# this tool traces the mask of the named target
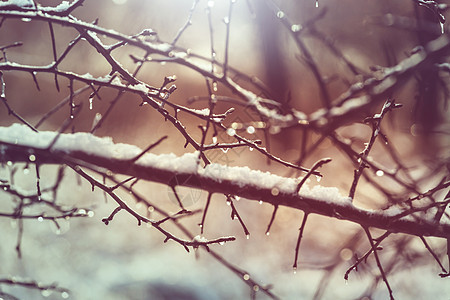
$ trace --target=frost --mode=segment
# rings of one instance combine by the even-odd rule
[[[63,12],[67,11],[70,7],[70,2],[68,1],[62,1],[60,4],[55,7],[45,7],[45,12]]]
[[[33,2],[30,0],[15,0],[11,1],[8,1],[5,3],[0,4],[0,8],[4,5],[16,5],[23,8],[32,7],[34,7]]]
[[[69,1],[62,1],[62,3],[61,3],[57,6],[55,8],[56,11],[67,11],[65,10],[69,9],[70,5]]]
[[[133,89],[137,91],[140,91],[146,94],[149,93],[149,90],[145,84],[141,83],[139,84],[135,84],[137,85],[132,86]]]
[[[92,39],[94,40],[100,45],[104,48],[106,48],[104,44],[102,42],[98,36],[96,32],[89,32],[90,37],[94,38]]]
[[[199,235],[198,235],[193,238],[193,242],[206,243],[209,241],[206,238]]]
[[[111,84],[112,83],[114,85],[119,86],[123,86],[122,82],[121,82],[120,78],[116,77],[112,80]]]
[[[92,134],[79,132],[81,133],[69,134],[62,134],[53,147],[53,149],[67,152],[72,151],[83,151],[89,154],[94,154],[100,156],[109,156],[118,159],[130,159],[140,153],[142,151],[137,147],[132,145],[122,144],[114,144],[111,138],[107,137],[101,138],[93,136]],[[19,124],[14,124],[9,127],[0,127],[0,141],[8,143],[12,143],[39,148],[47,148],[56,136],[57,132],[44,132],[44,131],[37,133],[33,131],[27,126]]]
[[[320,200],[332,203],[346,203],[351,204],[351,198],[342,196],[340,193],[338,188],[334,187],[327,187],[316,185],[311,189],[307,186],[302,186],[300,193],[301,196],[303,196]]]
[[[196,113],[200,115],[207,116],[211,115],[210,114],[210,112],[209,108],[206,108],[202,109],[190,109],[188,110]]]
[[[86,74],[80,75],[80,77],[88,80],[92,80],[95,79],[92,74],[88,73],[84,73]]]

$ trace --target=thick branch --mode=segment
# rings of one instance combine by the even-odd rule
[[[62,134],[50,152],[44,145],[50,142],[56,133],[46,132],[35,133],[25,126],[16,125],[9,128],[0,127],[0,161],[28,162],[30,154],[35,155],[40,164],[76,164],[96,169],[109,170],[114,173],[127,175],[142,179],[169,185],[176,178],[178,182],[185,186],[202,189],[211,193],[232,194],[251,200],[262,201],[275,205],[281,205],[308,212],[349,221],[368,227],[372,227],[388,230],[394,233],[402,233],[420,236],[450,237],[450,225],[437,223],[432,220],[421,219],[417,216],[404,216],[400,218],[393,214],[361,209],[352,205],[348,198],[340,196],[336,189],[322,187],[323,191],[319,197],[316,192],[304,186],[299,194],[295,193],[296,187],[298,183],[296,179],[282,177],[271,174],[239,167],[231,167],[215,164],[211,164],[203,168],[198,165],[198,154],[187,154],[181,157],[166,154],[160,155],[146,154],[134,163],[130,164],[130,159],[141,153],[140,149],[132,145],[114,144],[108,139],[102,139],[85,133],[71,134]],[[278,193],[273,194],[273,189],[277,189]]]

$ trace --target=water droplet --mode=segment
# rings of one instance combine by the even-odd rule
[[[85,209],[80,209],[76,212],[78,212],[78,214],[85,215],[87,213]]]
[[[240,196],[235,196],[235,200],[238,201],[240,201],[241,197],[240,199]]]
[[[230,136],[234,136],[236,133],[235,129],[231,128],[228,128],[227,130],[227,134]]]
[[[68,293],[64,291],[64,292],[61,293],[61,297],[64,299],[68,299],[69,297],[69,293]]]
[[[222,241],[218,243],[220,244],[219,245],[223,246],[223,245],[226,243]]]
[[[151,212],[150,213],[154,211],[154,207],[153,206],[149,206],[147,210],[149,211],[147,212]]]
[[[250,234],[247,234],[246,237],[246,239],[249,239],[250,238]]]
[[[212,139],[212,141],[215,145],[218,141],[217,136],[213,136]]]
[[[348,248],[345,248],[340,251],[340,255],[341,259],[345,261],[350,261],[348,260],[352,259],[353,255],[353,251],[352,250]]]
[[[207,3],[207,6],[210,8],[214,7],[215,2],[213,0],[209,0]]]
[[[33,20],[30,18],[22,18],[21,20],[24,22],[29,22]]]
[[[215,92],[219,91],[218,90],[218,84],[215,80],[212,85],[214,93]]]
[[[231,201],[229,200],[227,200],[226,203],[229,207],[231,205]]]
[[[248,126],[246,130],[248,132],[246,133],[253,134],[255,133],[255,128],[252,126]]]
[[[266,233],[266,236],[269,236],[270,234],[270,232],[268,230]]]
[[[275,187],[271,189],[271,193],[274,197],[275,196],[279,195],[279,189]]]
[[[244,274],[243,277],[244,280],[246,281],[250,279],[250,275],[248,274]]]
[[[12,166],[13,165],[12,161],[7,161],[7,163],[5,163],[9,166]]]
[[[318,8],[319,6],[319,1],[317,0],[315,2],[315,7]]]
[[[230,148],[221,148],[221,150],[225,153],[227,153],[229,149]]]
[[[258,285],[254,285],[253,287],[253,291],[257,292],[258,290],[259,292],[259,286]]]
[[[89,110],[92,110],[93,108],[93,99],[91,96],[89,99]]]
[[[30,155],[29,156],[29,161],[34,162],[36,161],[36,156],[32,154]]]
[[[23,170],[23,174],[26,175],[28,175],[30,172],[28,168],[24,168]]]
[[[253,151],[255,149],[253,147],[249,147],[249,151]]]
[[[295,267],[293,267],[293,273],[296,274],[297,272],[297,268]]]
[[[298,24],[293,24],[291,27],[291,31],[294,32],[299,32],[302,28],[302,26]]]
[[[260,199],[259,204],[262,205],[263,203],[262,199],[261,201]]]
[[[234,121],[231,125],[231,128],[236,129],[240,129],[242,128],[242,124],[235,122]]]
[[[94,211],[88,211],[87,216],[90,218],[94,217],[95,214]]]
[[[224,17],[223,20],[223,21],[225,24],[229,24],[230,22],[229,18],[228,17]]]
[[[317,175],[316,176],[316,181],[319,182],[321,181],[322,177]]]
[[[380,177],[384,175],[384,171],[380,170],[377,170],[376,172],[376,176],[379,176]]]
[[[285,17],[285,13],[283,11],[279,10],[277,13],[277,17],[281,19]]]
[[[47,289],[45,289],[41,291],[42,296],[45,297],[49,297],[52,293],[52,291]]]

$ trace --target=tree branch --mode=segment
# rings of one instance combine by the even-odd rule
[[[299,194],[294,193],[298,183],[295,179],[282,177],[245,168],[231,167],[215,164],[210,164],[204,168],[198,167],[196,154],[189,154],[179,157],[171,156],[171,165],[161,165],[160,162],[170,157],[160,155],[146,154],[134,163],[130,165],[130,160],[142,151],[138,148],[129,144],[126,152],[124,145],[120,145],[123,150],[119,159],[110,154],[115,145],[109,141],[84,133],[74,134],[62,134],[51,151],[31,145],[38,139],[44,144],[53,134],[45,133],[35,133],[23,126],[26,133],[16,137],[9,135],[8,128],[0,127],[0,145],[2,149],[1,161],[28,162],[31,150],[41,164],[75,164],[96,168],[107,169],[114,173],[132,176],[137,178],[170,185],[175,175],[181,185],[201,189],[211,193],[230,194],[242,197],[251,200],[262,201],[275,205],[281,205],[326,216],[349,221],[368,227],[373,227],[390,231],[396,233],[402,233],[420,236],[432,236],[446,238],[450,237],[450,224],[437,224],[433,221],[414,215],[414,218],[407,216],[398,217],[394,214],[381,211],[369,211],[354,206],[348,199],[336,193],[330,198],[314,196],[313,192],[306,190],[304,186]],[[95,152],[78,147],[74,142],[78,139],[89,139],[90,149],[99,149]],[[273,195],[273,187],[278,188],[279,194]],[[7,139],[17,140],[17,144],[11,143]],[[73,144],[73,149],[62,145]],[[242,177],[233,176],[240,173]],[[265,183],[261,184],[263,178]]]

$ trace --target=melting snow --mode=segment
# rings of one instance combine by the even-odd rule
[[[282,177],[268,172],[264,172],[246,167],[231,167],[214,163],[203,168],[199,163],[198,151],[178,156],[172,153],[159,155],[148,153],[142,156],[137,162],[138,164],[177,173],[199,174],[201,176],[219,181],[232,181],[241,186],[252,186],[263,189],[276,189],[282,193],[291,194],[295,192],[299,179]],[[79,151],[98,156],[124,160],[131,159],[140,154],[142,150],[136,146],[127,144],[116,143],[109,137],[97,137],[87,133],[76,133],[72,134],[61,134],[52,149],[66,152]],[[39,148],[47,148],[56,136],[57,132],[35,132],[25,125],[14,124],[9,127],[0,127],[0,142],[11,143]],[[312,188],[305,184],[301,187],[300,195],[306,197],[329,202],[345,204],[351,204],[348,198],[341,195],[336,187],[325,187],[317,185]]]

